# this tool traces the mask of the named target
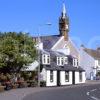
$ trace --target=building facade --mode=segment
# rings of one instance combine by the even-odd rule
[[[46,86],[55,86],[66,85],[77,84],[84,83],[85,81],[85,70],[84,70],[80,67],[79,67],[78,63],[78,59],[77,59],[70,55],[67,55],[63,53],[57,51],[47,50],[41,50],[41,65],[40,63],[41,67],[41,81],[45,81],[46,82]]]
[[[100,70],[100,48],[97,48],[97,50],[89,49],[83,46],[81,46],[80,51],[80,65],[83,66],[81,67],[85,69],[86,73],[86,79],[93,80],[97,79],[97,74]]]
[[[80,67],[79,64],[79,51],[72,41],[71,40],[68,33],[69,31],[69,19],[66,13],[65,5],[63,3],[63,11],[62,9],[61,17],[59,17],[59,34],[57,35],[44,36],[34,37],[33,39],[36,43],[37,41],[37,46],[40,53],[40,80],[46,82],[46,86],[54,86],[67,85],[76,84],[85,83],[85,70]]]

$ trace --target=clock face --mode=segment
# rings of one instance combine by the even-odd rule
[[[68,25],[66,23],[66,29],[68,29]]]

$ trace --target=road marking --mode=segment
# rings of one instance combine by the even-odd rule
[[[91,92],[93,92],[97,90],[98,89],[95,89],[91,90]]]
[[[89,96],[92,100],[100,100],[100,99],[90,95],[90,93],[95,92],[93,91],[97,91],[97,89],[93,89],[91,90],[86,93],[88,97]]]
[[[100,99],[97,98],[93,96],[90,97],[94,100],[100,100]]]
[[[90,92],[87,92],[88,97],[90,94]]]

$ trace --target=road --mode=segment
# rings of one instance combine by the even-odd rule
[[[44,90],[46,91],[39,92],[32,94],[30,94],[23,98],[25,99],[22,100],[100,100],[100,84],[93,84],[95,85],[91,85],[83,86],[85,85],[79,86],[73,86],[68,88],[64,87],[58,88],[53,88],[49,90]]]

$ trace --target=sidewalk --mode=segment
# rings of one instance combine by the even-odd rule
[[[86,83],[84,84],[100,84],[100,80],[86,80]]]
[[[86,81],[86,83],[84,84],[74,85],[59,87],[50,87],[38,88],[40,87],[29,88],[15,89],[8,91],[0,93],[0,100],[22,100],[26,95],[38,92],[52,89],[56,89],[67,88],[71,88],[79,86],[85,86],[97,84],[100,84],[100,81]]]
[[[29,95],[27,94],[35,93],[41,91],[47,90],[49,88],[43,88],[36,87],[32,88],[26,88],[14,89],[0,93],[0,100],[22,100],[24,96]]]

